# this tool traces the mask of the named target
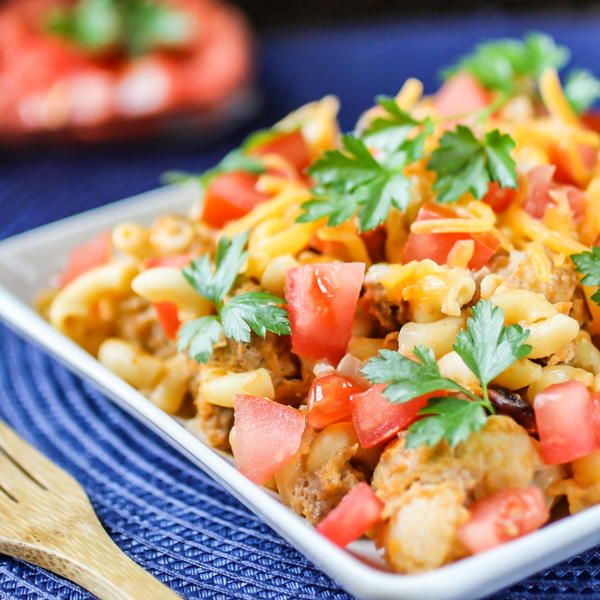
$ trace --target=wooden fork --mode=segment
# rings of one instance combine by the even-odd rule
[[[7,554],[37,565],[73,581],[103,600],[182,600],[177,595],[127,557],[111,540],[100,523],[83,489],[73,478],[34,449],[0,421],[0,553]]]

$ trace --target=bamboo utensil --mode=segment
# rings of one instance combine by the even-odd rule
[[[84,491],[77,481],[19,437],[0,420],[0,552],[40,566],[80,585],[102,600],[181,600],[181,598],[140,567],[123,553],[110,538],[100,523]]]

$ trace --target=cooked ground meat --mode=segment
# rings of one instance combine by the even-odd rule
[[[224,345],[216,348],[207,366],[220,368],[236,372],[242,372],[265,367],[270,373],[275,390],[275,400],[282,403],[298,407],[305,399],[311,379],[308,373],[304,375],[300,359],[291,350],[291,342],[289,336],[278,336],[268,332],[266,338],[262,338],[253,334],[250,343],[241,343],[228,339]]]
[[[132,295],[117,304],[117,313],[114,319],[116,336],[131,342],[144,351],[162,357],[173,356],[176,350],[174,342],[168,339],[157,320],[156,313],[150,302],[139,296]]]
[[[452,450],[444,441],[432,448],[424,446],[414,449],[407,449],[404,444],[405,434],[388,446],[374,472],[372,484],[377,494],[385,503],[384,522],[379,531],[379,542],[385,549],[388,559],[396,571],[410,573],[433,569],[467,554],[457,538],[457,529],[468,517],[467,507],[470,503],[505,489],[525,487],[532,484],[543,485],[543,491],[562,474],[554,469],[546,478],[539,475],[549,469],[542,463],[536,443],[523,428],[507,416],[491,416],[484,427]]]
[[[368,315],[374,318],[380,329],[375,337],[382,337],[391,331],[397,331],[406,319],[404,316],[404,307],[393,304],[386,298],[385,290],[382,284],[378,283],[366,283],[364,287],[365,291],[360,300],[362,310]]]
[[[316,524],[341,501],[344,495],[366,478],[362,472],[354,468],[350,463],[360,449],[351,423],[340,423],[329,427],[318,433],[307,426],[300,449],[294,458],[281,469],[275,476],[277,487],[283,501],[296,512],[304,516],[309,522]]]
[[[201,401],[197,403],[197,417],[199,426],[207,438],[208,442],[211,446],[224,451],[230,451],[229,435],[234,423],[234,412],[232,408],[218,406],[205,402]]]

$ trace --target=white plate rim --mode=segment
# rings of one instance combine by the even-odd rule
[[[91,382],[128,413],[141,421],[193,462],[205,470],[244,504],[348,591],[357,597],[366,600],[473,600],[487,595],[549,566],[600,543],[600,505],[551,524],[536,532],[492,550],[423,574],[401,575],[383,571],[368,565],[348,551],[341,550],[317,533],[315,529],[266,491],[250,482],[220,455],[151,403],[138,392],[103,366],[94,358],[43,320],[10,284],[6,285],[3,280],[9,275],[13,278],[24,262],[21,254],[61,238],[66,251],[92,232],[124,219],[135,218],[144,213],[160,213],[188,203],[193,198],[193,189],[188,186],[166,186],[45,225],[0,241],[0,317],[10,328],[43,348],[76,373]],[[30,281],[22,284],[34,292]],[[45,283],[38,282],[38,289]]]

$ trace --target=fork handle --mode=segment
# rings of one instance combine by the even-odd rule
[[[0,553],[5,553],[42,567],[79,585],[102,600],[183,600],[176,594],[123,553],[106,534],[102,536],[95,530],[94,535],[79,538],[79,545],[70,544],[68,549],[64,547],[55,550],[37,545],[0,538]]]

